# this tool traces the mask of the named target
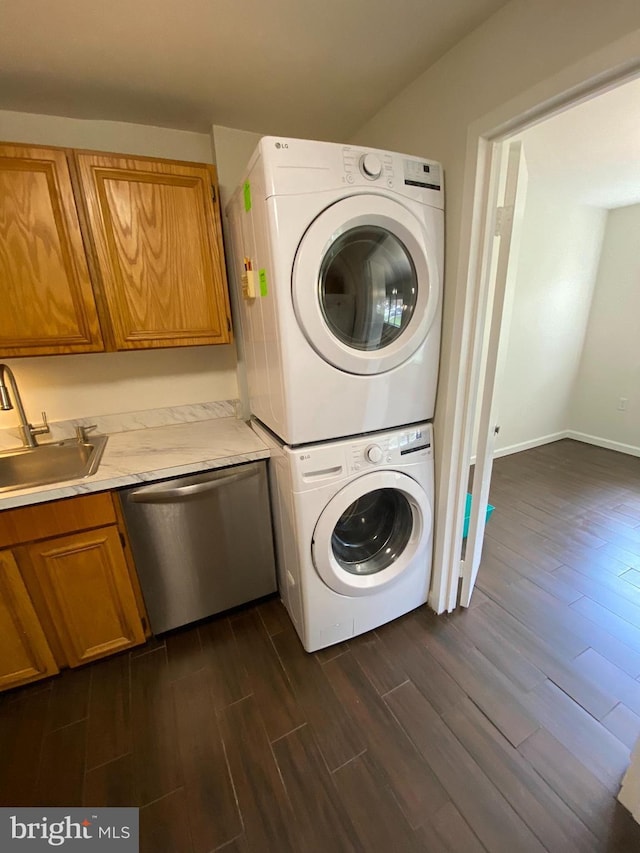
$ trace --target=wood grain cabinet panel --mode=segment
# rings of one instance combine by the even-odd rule
[[[11,551],[0,551],[0,690],[30,682],[54,674],[59,671]]]
[[[154,347],[228,343],[231,337],[230,316],[218,206],[211,193],[216,181],[214,166],[82,152],[75,155],[86,209],[87,218],[116,349],[123,350]]]
[[[94,530],[29,545],[29,556],[38,574],[38,581],[44,593],[60,642],[70,666],[76,666],[145,642],[145,637],[118,532],[116,525]]]
[[[117,518],[111,493],[102,492],[4,510],[0,514],[0,549],[42,539],[48,539],[83,530],[116,524]]]
[[[0,144],[0,302],[0,357],[99,351],[104,349],[72,186],[66,152],[59,149]]]

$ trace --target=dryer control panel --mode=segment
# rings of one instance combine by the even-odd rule
[[[357,178],[363,178],[368,181],[381,183],[389,188],[404,186],[440,191],[442,187],[442,168],[437,162],[405,157],[384,152],[360,152],[354,148],[344,146],[343,151],[343,160],[345,179],[348,184],[358,183]]]
[[[444,210],[444,188],[442,167],[436,161],[388,151],[336,143],[275,137],[263,137],[250,163],[248,172],[261,157],[264,174],[265,197],[277,195],[295,195],[340,190],[348,193],[365,190],[378,193],[390,193]]]
[[[342,157],[344,172],[344,179],[347,184],[363,183],[364,181],[379,182],[391,188],[394,186],[394,166],[392,154],[383,152],[364,152],[354,148],[345,146],[342,150]]]

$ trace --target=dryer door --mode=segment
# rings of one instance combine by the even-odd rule
[[[305,337],[322,358],[342,371],[365,375],[385,372],[398,366],[411,357],[424,340],[435,317],[439,298],[435,238],[407,208],[392,199],[369,194],[350,197],[337,202],[322,212],[307,229],[298,248],[293,270],[292,290],[295,313]]]
[[[393,583],[405,572],[415,569],[414,559],[430,536],[432,520],[431,506],[423,488],[409,476],[395,471],[378,471],[366,474],[352,482],[334,496],[322,512],[314,531],[312,546],[312,555],[315,567],[322,580],[332,589],[339,593],[350,596],[373,594]]]

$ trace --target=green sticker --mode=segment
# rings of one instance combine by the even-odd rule
[[[252,206],[251,201],[251,191],[250,184],[248,181],[244,183],[243,188],[244,206],[245,212],[249,212]]]
[[[266,297],[268,293],[267,278],[266,269],[259,269],[259,277],[260,293],[261,297]]]

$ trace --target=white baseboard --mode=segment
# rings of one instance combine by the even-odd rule
[[[537,447],[569,437],[569,431],[565,430],[546,435],[505,447],[499,449],[494,452],[494,458],[497,458]]]
[[[494,459],[540,446],[557,441],[564,438],[569,437],[569,431],[565,430],[532,439],[512,445],[504,447],[494,451]],[[471,460],[470,464],[475,464],[476,458],[474,455]]]
[[[566,438],[570,438],[585,443],[601,447],[634,456],[640,457],[640,447],[626,444],[572,430],[564,430],[556,433],[543,436],[498,449],[494,453],[494,459],[540,446]],[[477,457],[473,456],[470,462],[471,465],[475,464]]]
[[[640,457],[640,447],[626,444],[599,437],[586,434],[571,430],[566,431],[566,437],[579,441],[608,449],[614,450],[629,455]]]

